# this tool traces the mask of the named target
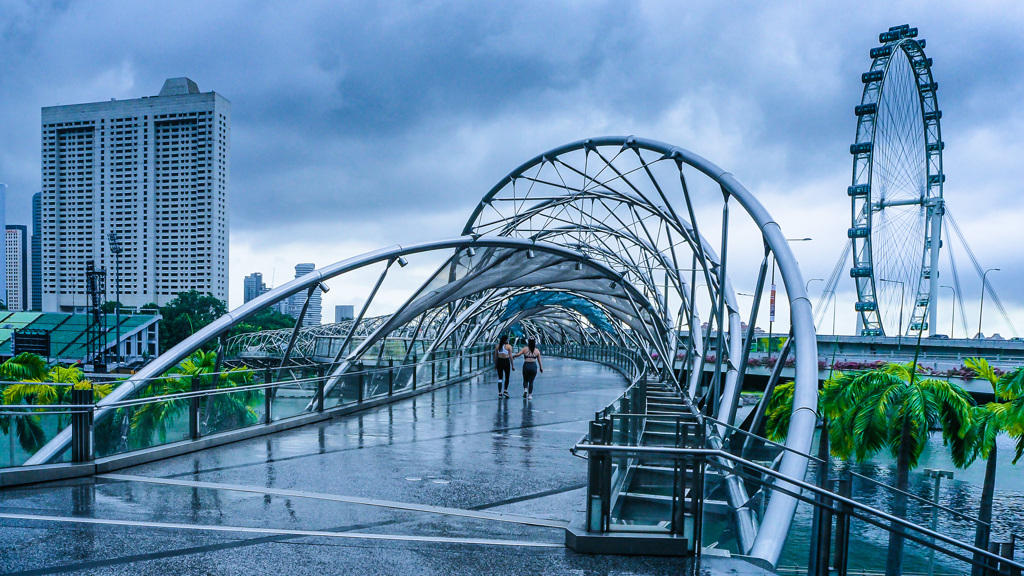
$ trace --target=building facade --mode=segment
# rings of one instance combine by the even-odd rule
[[[41,309],[47,311],[69,311],[87,304],[85,269],[88,260],[112,273],[116,265],[108,242],[115,233],[123,251],[120,255],[120,301],[129,308],[153,302],[163,306],[182,292],[194,290],[228,301],[228,215],[231,111],[229,101],[215,92],[202,92],[190,78],[168,78],[158,96],[127,100],[42,108],[41,277]]]
[[[322,318],[322,292],[318,289],[313,291],[309,299],[309,303],[302,324],[304,326],[313,326],[321,324]],[[307,296],[307,292],[303,291],[290,297],[288,309],[288,314],[294,318],[298,319],[300,315]],[[300,263],[295,266],[295,278],[298,278],[316,270],[315,264],[311,263]]]
[[[344,321],[354,319],[354,305],[335,305],[335,323],[340,323]]]
[[[266,285],[263,281],[262,273],[256,272],[244,277],[243,292],[244,303],[246,303],[258,297],[267,291]]]
[[[30,254],[27,227],[23,225],[6,225],[6,249],[5,253],[7,305],[9,311],[22,311],[30,309],[29,268]]]
[[[7,250],[0,250],[0,300],[6,305],[8,301],[7,290],[7,268],[6,259]],[[6,229],[6,205],[7,185],[0,182],[0,228]]]
[[[29,286],[31,297],[29,310],[42,311],[42,282],[41,237],[42,224],[41,217],[41,192],[36,192],[32,198],[32,228],[30,264],[31,272]]]

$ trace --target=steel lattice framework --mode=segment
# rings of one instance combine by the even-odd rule
[[[724,170],[684,149],[634,137],[604,137],[573,142],[535,157],[502,178],[478,203],[459,237],[411,246],[395,246],[334,263],[265,293],[205,327],[140,370],[98,404],[97,421],[109,415],[103,406],[129,397],[197,349],[215,342],[222,356],[269,358],[282,368],[316,361],[326,374],[325,393],[347,384],[343,376],[354,366],[398,360],[415,368],[437,352],[494,342],[499,334],[510,331],[535,335],[543,342],[626,345],[645,352],[648,370],[677,385],[693,404],[726,424],[734,424],[747,359],[770,262],[777,262],[788,299],[791,329],[787,349],[795,355],[796,389],[787,447],[778,464],[781,474],[803,479],[817,415],[817,350],[812,315],[799,267],[777,223],[749,191]],[[377,280],[365,288],[364,303],[353,321],[303,329],[304,305],[294,330],[231,337],[232,328],[286,298],[307,296],[350,273],[378,270]],[[751,499],[737,475],[728,475],[725,496],[736,512],[738,539],[744,552],[774,563],[779,557],[797,500],[780,492],[771,497],[760,530],[748,503]],[[404,287],[409,297],[383,315],[367,316],[384,285]],[[735,275],[754,286],[753,305],[743,319],[730,278]],[[53,461],[67,447],[71,433],[64,431],[32,458],[30,464]],[[411,261],[438,259],[423,278]],[[721,443],[728,431],[722,426],[710,441]],[[419,288],[407,290],[415,278]]]
[[[850,274],[855,279],[858,295],[859,330],[865,335],[889,335],[904,331],[934,330],[936,309],[930,305],[937,298],[939,255],[943,206],[942,142],[940,124],[941,115],[936,98],[937,85],[932,76],[932,60],[924,54],[925,41],[916,39],[918,29],[903,24],[880,34],[882,46],[871,49],[872,64],[870,70],[862,75],[864,89],[861,102],[854,110],[858,118],[856,141],[850,148],[853,159],[852,183],[848,190],[852,207],[852,225],[848,232],[852,242],[853,264]],[[909,322],[903,322],[905,311]]]

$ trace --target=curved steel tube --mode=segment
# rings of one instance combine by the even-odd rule
[[[126,399],[134,394],[151,379],[159,377],[206,342],[224,333],[268,306],[334,277],[372,264],[418,253],[459,248],[508,248],[550,253],[578,261],[602,274],[610,280],[618,281],[631,298],[640,303],[653,319],[658,319],[655,309],[630,283],[624,282],[621,275],[607,266],[580,253],[561,246],[515,238],[484,238],[460,237],[403,247],[396,245],[337,262],[293,280],[258,297],[219,318],[155,359],[125,381],[96,405],[95,422],[101,421],[114,411],[108,405]],[[71,432],[69,427],[63,430],[34,455],[25,462],[25,466],[51,463],[70,446]]]
[[[479,203],[464,228],[464,234],[473,235],[473,226],[489,202],[507,185],[523,175],[526,170],[566,152],[603,146],[618,146],[661,153],[661,159],[675,162],[681,173],[685,163],[719,184],[723,193],[737,201],[760,229],[765,245],[774,253],[789,300],[796,356],[796,385],[793,414],[786,446],[791,449],[782,458],[780,470],[787,478],[802,479],[807,469],[807,459],[798,453],[809,453],[816,417],[817,391],[817,349],[811,307],[797,262],[778,225],[756,198],[731,175],[702,157],[685,149],[646,139],[619,136],[582,140],[556,148],[525,162],[498,182]],[[531,249],[558,254],[584,263],[612,279],[622,280],[623,276],[609,266],[568,247],[509,237],[466,236],[459,238],[421,244],[406,248],[394,246],[336,263],[294,280],[243,305],[209,325],[153,361],[98,404],[97,419],[109,415],[105,405],[129,397],[147,379],[159,376],[204,342],[219,335],[269,305],[329,278],[374,263],[418,252],[475,246]],[[776,494],[769,503],[761,527],[749,548],[749,554],[775,564],[781,552],[797,503],[792,496]],[[721,287],[726,301],[730,357],[723,383],[723,396],[717,416],[731,416],[739,397],[735,360],[742,345],[735,295],[727,278]],[[668,206],[664,209],[642,195],[635,198],[625,195],[617,199],[649,210],[698,248],[705,267],[718,261],[714,251],[697,232],[696,225],[680,219],[663,193],[661,198]],[[638,305],[651,316],[657,334],[639,335],[645,340],[668,336],[670,328],[655,306],[629,282],[622,282],[632,306]],[[25,464],[39,464],[51,461],[70,444],[70,431],[65,429]],[[742,495],[737,492],[731,499],[735,506],[743,506]],[[665,342],[649,342],[658,351],[666,350]]]

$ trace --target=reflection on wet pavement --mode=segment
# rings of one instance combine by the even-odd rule
[[[286,573],[291,576],[346,572],[362,574],[426,573],[589,574],[629,573],[676,574],[687,564],[679,559],[585,556],[564,550],[562,525],[581,514],[584,505],[586,464],[567,450],[584,433],[592,414],[616,397],[626,384],[614,371],[594,364],[551,358],[532,398],[498,399],[490,376],[362,413],[119,471],[112,475],[0,491],[0,572],[14,574]]]

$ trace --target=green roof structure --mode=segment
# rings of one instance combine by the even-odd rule
[[[69,363],[88,361],[88,330],[90,318],[88,314],[80,314],[0,311],[0,358],[13,356],[13,341],[15,332],[25,329],[46,331],[50,337],[49,361]],[[128,356],[139,356],[146,352],[155,355],[158,350],[149,350],[149,344],[156,341],[157,327],[161,316],[154,314],[134,315],[122,314],[120,318],[120,335],[122,341],[134,341],[139,343],[129,352]],[[117,337],[117,317],[113,313],[101,316],[103,339],[102,348],[114,348]]]

